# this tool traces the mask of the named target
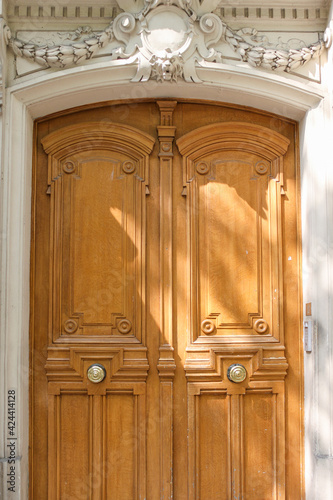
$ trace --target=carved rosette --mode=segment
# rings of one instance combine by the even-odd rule
[[[160,155],[170,155],[170,153],[172,149],[172,142],[167,142],[165,141],[160,143]]]
[[[117,323],[117,328],[120,334],[127,334],[131,332],[132,326],[132,324],[128,319],[124,318],[125,319],[120,319]]]
[[[258,162],[257,162],[255,166],[255,170],[257,174],[262,175],[263,175],[269,172],[269,168],[270,166],[269,162],[265,161],[266,160],[262,160]]]
[[[64,324],[64,329],[67,334],[72,334],[76,332],[78,328],[78,324],[73,318],[66,320]]]
[[[210,166],[208,162],[202,161],[198,161],[195,166],[197,174],[204,175],[210,172]]]
[[[255,331],[260,334],[264,334],[268,332],[268,326],[267,322],[263,319],[258,319],[255,321],[253,326]]]
[[[74,162],[70,160],[67,160],[63,165],[63,172],[67,174],[71,174],[75,172],[76,166]]]
[[[112,328],[113,334],[118,335],[120,334],[125,336],[130,334],[132,335],[134,334],[132,321],[131,321],[123,315],[112,313]]]
[[[136,168],[136,166],[134,162],[130,160],[126,160],[126,161],[122,163],[122,168],[123,172],[127,174],[131,174],[135,172]]]
[[[206,319],[202,321],[201,326],[202,332],[206,335],[211,335],[215,333],[216,329],[215,325],[210,319]]]

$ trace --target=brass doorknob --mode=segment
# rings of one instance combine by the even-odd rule
[[[230,381],[235,383],[239,383],[244,381],[246,377],[247,373],[247,372],[244,366],[240,364],[232,364],[234,365],[230,365],[227,372],[227,376]]]
[[[87,373],[88,380],[94,383],[99,383],[103,381],[105,379],[106,375],[106,371],[104,367],[102,365],[98,364],[93,364],[88,368]]]

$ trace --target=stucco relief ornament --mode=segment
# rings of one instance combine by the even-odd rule
[[[184,62],[181,56],[173,55],[166,49],[165,54],[160,57],[153,55],[150,61],[152,69],[151,77],[159,82],[166,81],[176,81],[183,76],[183,68]]]
[[[123,12],[118,15],[103,32],[97,33],[87,31],[87,37],[79,42],[70,42],[51,46],[45,45],[41,46],[31,42],[27,43],[12,37],[7,26],[5,33],[5,40],[17,56],[26,58],[46,68],[53,67],[64,68],[83,63],[94,56],[102,48],[110,44],[111,59],[127,59],[129,63],[138,62],[138,70],[132,81],[144,81],[155,79],[160,82],[167,81],[176,81],[181,78],[188,82],[201,82],[196,69],[207,62],[222,62],[223,58],[221,47],[225,43],[235,51],[243,61],[254,67],[260,67],[267,70],[291,72],[312,59],[319,56],[327,43],[328,38],[325,33],[326,40],[317,42],[307,47],[285,50],[264,46],[264,42],[258,44],[255,30],[248,28],[236,31],[227,26],[219,16],[212,12],[217,8],[220,0],[116,0]]]

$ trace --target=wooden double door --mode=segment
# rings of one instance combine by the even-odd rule
[[[33,185],[31,285],[31,459],[30,500],[263,500],[302,499],[302,392],[297,205],[297,126],[292,122],[251,110],[206,103],[165,100],[94,106],[43,119],[36,124]],[[89,369],[93,366],[106,378],[97,382]]]

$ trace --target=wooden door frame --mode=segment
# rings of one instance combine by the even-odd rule
[[[27,498],[28,484],[29,406],[28,402],[29,368],[29,301],[30,279],[30,255],[31,171],[33,143],[33,121],[38,117],[67,109],[72,102],[71,97],[76,85],[82,82],[82,68],[77,68],[71,72],[70,78],[66,78],[67,74],[50,75],[32,85],[28,82],[7,89],[4,122],[10,125],[5,129],[3,154],[4,166],[3,199],[3,229],[6,235],[2,258],[3,268],[1,287],[4,291],[2,304],[1,359],[5,374],[1,388],[1,398],[6,409],[7,390],[13,388],[17,391],[17,425],[19,438],[16,453],[21,459],[16,465],[16,473],[20,480],[13,498],[22,500]],[[207,96],[207,86],[203,84],[194,85],[189,84],[156,86],[148,84],[127,84],[126,95],[130,100],[140,95],[161,98],[161,95],[171,97],[191,96],[205,100]],[[88,104],[94,101],[97,95],[114,100],[124,95],[124,85],[110,85],[110,75],[101,68],[87,69],[89,76],[85,83],[85,91],[78,97],[82,104]],[[321,100],[321,94],[302,89],[298,91],[295,84],[293,90],[293,99],[289,98],[288,115],[296,119],[301,119],[306,111]],[[279,96],[272,98],[271,88],[264,92],[261,86],[258,92],[263,98],[256,101],[262,109],[276,110],[276,102],[280,101],[280,110],[283,110],[284,95],[290,91],[291,85],[287,92],[277,76],[274,83],[279,87]],[[236,105],[246,100],[246,74],[242,89],[228,96]],[[221,85],[209,89],[209,97],[223,102],[224,95],[220,91]],[[54,96],[54,84],[60,91]],[[4,489],[4,499],[8,495]],[[263,79],[262,74],[258,81]]]

